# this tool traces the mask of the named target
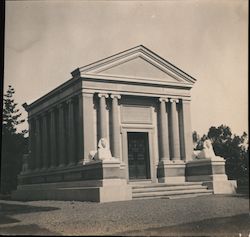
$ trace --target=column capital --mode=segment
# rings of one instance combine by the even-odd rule
[[[170,100],[168,98],[160,97],[159,100],[161,102],[168,102]]]
[[[73,103],[73,98],[71,97],[67,99],[66,102],[67,104],[72,103]]]
[[[51,113],[56,109],[53,107],[52,107],[48,109],[48,112]]]
[[[174,103],[179,103],[180,100],[176,98],[172,98],[169,100],[171,103],[176,102]]]
[[[48,112],[49,111],[45,111],[41,113],[41,115],[43,118],[47,116]]]
[[[185,98],[181,100],[183,101],[181,102],[186,103],[191,103],[191,98]]]
[[[56,105],[58,109],[59,107],[59,109],[63,108],[63,102],[60,103]]]
[[[33,117],[28,117],[27,119],[28,123],[32,123],[30,122],[35,121],[36,117],[32,116]]]
[[[34,118],[35,121],[39,121],[39,120],[41,117],[41,115],[36,115]]]
[[[102,93],[98,93],[98,97],[100,98],[103,97],[108,98],[110,96],[108,94]]]
[[[121,95],[117,94],[111,94],[111,96],[110,96],[112,99],[117,98],[117,99],[121,99]]]

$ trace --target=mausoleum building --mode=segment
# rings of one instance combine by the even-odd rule
[[[190,106],[191,100],[190,91],[195,83],[196,79],[187,74],[145,47],[141,45],[80,68],[75,69],[72,73],[72,78],[42,97],[28,105],[23,104],[28,113],[29,131],[29,153],[25,157],[28,163],[28,168],[24,169],[18,178],[19,182],[18,190],[13,193],[13,199],[31,200],[38,199],[108,201],[130,200],[137,195],[132,191],[144,187],[185,187],[191,190],[200,190],[203,194],[213,192],[215,179],[225,183],[230,183],[229,193],[235,185],[228,181],[224,171],[224,159],[193,161],[193,151]],[[205,182],[212,185],[203,186]]]

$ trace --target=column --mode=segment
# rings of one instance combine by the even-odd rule
[[[66,146],[65,138],[64,117],[64,108],[63,104],[59,104],[58,106],[59,112],[58,118],[59,128],[59,150],[58,148],[59,154],[59,167],[64,167],[66,162],[65,146]]]
[[[79,110],[78,117],[78,121],[77,125],[78,129],[77,128],[78,137],[77,142],[78,140],[78,163],[85,158],[84,157],[84,141],[83,124],[83,97],[82,92],[80,95],[79,93],[77,97],[78,99],[78,112]]]
[[[162,161],[167,161],[170,159],[169,154],[169,143],[168,126],[168,116],[166,112],[166,102],[168,102],[168,99],[164,98],[161,98],[159,99],[160,103],[160,130],[161,128],[160,135],[160,145],[162,153],[160,159]]]
[[[171,126],[172,124],[171,130],[172,148],[172,160],[180,160],[180,149],[179,132],[178,114],[176,103],[180,102],[179,101],[178,99],[170,99],[171,105]]]
[[[34,147],[34,119],[29,118],[28,120],[29,128],[28,149],[29,156],[28,159],[28,170],[30,170],[30,171],[34,169],[35,164]]]
[[[112,152],[113,157],[118,158],[119,160],[120,156],[120,126],[119,121],[118,104],[118,99],[121,99],[121,96],[119,95],[113,94],[112,96],[111,94],[112,102],[112,136],[113,134],[112,142],[113,154]]]
[[[45,112],[42,116],[42,134],[43,132],[42,139],[43,139],[42,142],[42,151],[43,159],[42,157],[43,161],[43,169],[47,169],[48,167],[49,162],[48,157],[49,159],[48,154],[48,134],[47,117],[47,113]]]
[[[95,109],[94,100],[94,94],[92,93],[84,92],[79,95],[79,137],[80,143],[79,148],[79,152],[80,152],[79,156],[81,164],[83,160],[88,160],[89,152],[97,149],[96,139],[97,141],[96,126],[95,113],[96,113]]]
[[[49,110],[50,116],[50,135],[49,133],[50,139],[50,167],[53,168],[56,166],[56,130],[55,114],[55,110],[56,109],[52,108]]]
[[[68,146],[68,150],[69,166],[71,166],[75,165],[75,152],[74,147],[75,143],[74,128],[74,117],[73,104],[73,100],[71,97],[68,101],[67,99],[68,107],[68,141],[69,141]]]
[[[182,103],[183,121],[184,142],[185,150],[185,155],[184,160],[187,161],[192,159],[192,153],[193,149],[192,140],[192,135],[191,120],[190,103],[191,105],[190,100],[184,100],[183,98]]]
[[[98,94],[98,96],[100,99],[100,138],[107,138],[108,140],[107,133],[107,129],[108,129],[107,127],[108,123],[107,125],[106,108],[106,98],[108,98],[108,94]]]
[[[39,170],[41,167],[41,138],[40,123],[40,119],[41,118],[37,117],[35,119],[36,126],[35,139],[36,143],[35,158],[35,166],[36,170]]]
[[[182,98],[179,102],[178,106],[177,104],[179,126],[179,132],[180,148],[180,154],[181,160],[185,160],[185,146],[184,129],[183,117],[183,113]]]

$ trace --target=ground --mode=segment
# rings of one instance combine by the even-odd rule
[[[165,199],[137,200],[99,204],[99,203],[68,201],[43,201],[21,202],[5,200],[0,200],[0,234],[17,234],[21,235],[25,234],[40,235],[106,235],[161,236],[231,236],[248,237],[250,232],[249,199],[247,196],[237,195],[209,195],[200,197],[177,199],[171,200]]]

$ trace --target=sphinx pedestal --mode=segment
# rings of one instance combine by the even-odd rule
[[[200,159],[189,161],[186,164],[186,181],[194,182],[195,181],[202,181],[204,186],[205,184],[208,188],[213,190],[214,194],[232,194],[236,193],[236,191],[237,185],[236,180],[228,180],[227,176],[225,173],[225,161],[223,158],[216,156],[215,158],[209,159]]]

